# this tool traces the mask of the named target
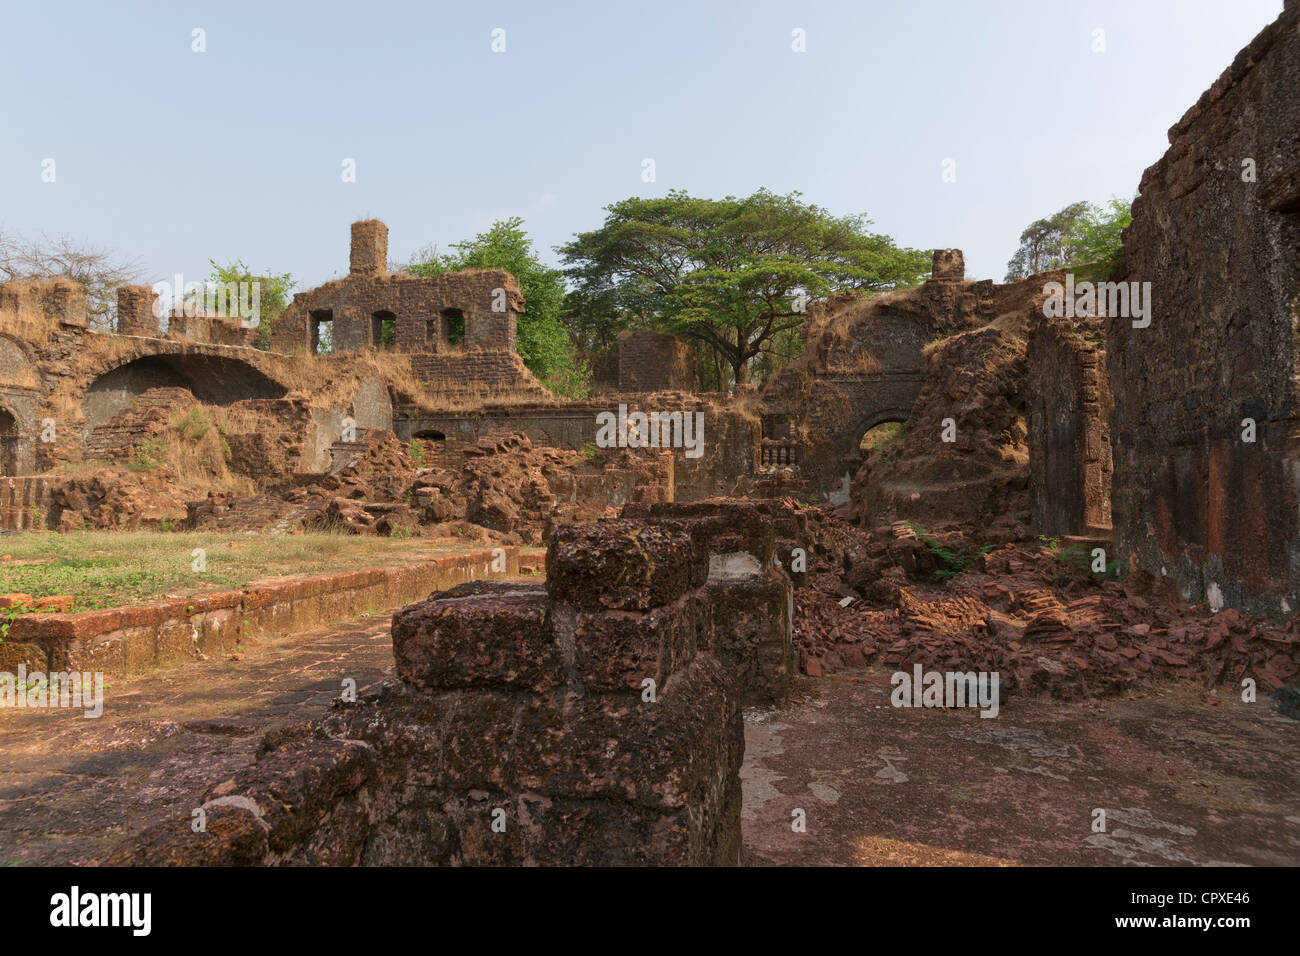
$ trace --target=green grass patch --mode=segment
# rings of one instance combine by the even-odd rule
[[[75,610],[87,610],[243,587],[259,579],[294,574],[319,574],[373,567],[398,567],[434,556],[466,550],[464,546],[414,537],[389,538],[340,534],[314,534],[271,536],[229,535],[207,532],[122,532],[84,531],[63,534],[27,533],[5,537],[0,547],[13,558],[0,564],[0,593],[28,593],[35,598],[69,594],[76,596]],[[195,572],[195,549],[203,549],[206,570]]]

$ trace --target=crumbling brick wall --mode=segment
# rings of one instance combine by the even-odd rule
[[[620,390],[627,392],[670,390],[693,392],[700,391],[700,376],[696,351],[672,334],[651,330],[627,330],[618,335],[619,363],[618,382]]]
[[[199,407],[192,393],[185,388],[159,387],[145,390],[125,408],[92,429],[84,447],[84,455],[87,459],[124,460],[132,458],[137,448],[146,448],[172,431],[174,422],[179,414]]]
[[[1124,241],[1128,282],[1150,282],[1151,324],[1135,328],[1131,317],[1115,316],[1107,321],[1107,358],[1114,397],[1114,521],[1118,550],[1128,567],[1175,579],[1185,597],[1260,613],[1289,614],[1300,606],[1300,449],[1297,445],[1296,340],[1300,303],[1300,5],[1290,2],[1281,16],[1259,34],[1172,129],[1167,153],[1145,172]]]
[[[1106,535],[1111,527],[1111,476],[1110,415],[1112,407],[1101,319],[1040,319],[1032,324],[1028,344],[1028,399],[1029,493],[1035,531],[1044,535]]]
[[[434,354],[416,354],[411,357],[412,372],[419,381],[438,384],[447,387],[465,386],[482,389],[489,397],[492,389],[532,392],[536,398],[548,397],[549,393],[528,371],[517,354],[501,350],[470,349]]]
[[[155,312],[156,294],[151,287],[140,285],[125,285],[116,289],[117,319],[116,330],[119,334],[145,336],[158,336],[160,327],[159,317]]]
[[[233,403],[224,436],[229,452],[229,466],[234,472],[257,479],[260,490],[274,490],[291,482],[297,474],[311,472],[315,459],[324,457],[323,440],[319,434],[320,428],[310,403],[302,392],[293,392],[281,399],[249,399]]]
[[[306,864],[310,865],[541,864],[733,864],[739,861],[743,729],[736,675],[707,649],[709,551],[682,526],[616,521],[558,531],[549,546],[547,587],[506,584],[465,584],[402,610],[394,618],[393,638],[397,677],[373,697],[337,705],[325,719],[267,735],[256,763],[207,794],[204,832],[194,833],[190,812],[129,840],[112,857],[113,864]]]
[[[704,438],[700,456],[688,459],[683,448],[672,448],[675,493],[678,500],[694,500],[714,495],[729,495],[737,484],[753,472],[759,455],[759,422],[726,400],[673,393],[651,393],[627,396],[612,395],[589,401],[526,405],[521,403],[507,405],[487,404],[472,412],[429,413],[416,408],[407,409],[407,416],[394,421],[396,434],[404,440],[431,430],[462,441],[474,441],[487,435],[519,432],[527,435],[536,444],[580,451],[594,444],[599,434],[598,415],[617,412],[621,404],[632,410],[704,414]],[[653,453],[657,449],[636,449]]]
[[[85,287],[71,279],[60,278],[46,281],[20,280],[0,285],[0,316],[7,316],[17,319],[41,319],[73,326],[85,327],[87,323]]]
[[[518,314],[524,310],[524,300],[512,275],[501,269],[467,270],[431,276],[387,272],[387,227],[375,219],[353,224],[350,275],[294,296],[292,303],[274,323],[270,338],[272,350],[286,352],[319,350],[318,322],[330,322],[333,352],[347,352],[369,347],[419,353],[438,353],[460,348],[516,351]],[[463,324],[463,342],[452,343],[449,330],[456,321]]]
[[[240,318],[202,315],[187,316],[183,311],[173,310],[168,319],[168,334],[190,342],[245,347],[255,347],[259,334],[257,327],[244,327]]]
[[[808,548],[805,526],[796,514],[777,502],[748,500],[741,502],[715,499],[690,503],[631,503],[622,508],[621,517],[661,521],[687,528],[694,541],[708,553],[709,571],[706,585],[707,626],[701,630],[701,643],[738,674],[744,704],[771,708],[785,700],[796,665],[792,628],[793,590],[790,555],[796,548]]]
[[[857,466],[858,444],[865,431],[885,421],[905,421],[926,378],[924,348],[927,342],[991,319],[995,314],[991,283],[964,282],[964,259],[960,250],[935,250],[931,280],[914,289],[881,298],[842,293],[810,305],[804,331],[808,343],[801,357],[764,384],[761,408],[768,422],[780,423],[782,433],[763,436],[791,449],[785,458],[797,462],[819,490],[841,503],[847,500],[848,482]]]
[[[1010,312],[1023,312],[1035,289],[1034,283],[995,284],[990,281],[965,281],[962,250],[935,250],[931,279],[917,287],[874,298],[842,293],[810,306],[805,332],[808,342],[802,356],[764,384],[760,408],[766,422],[792,427],[789,435],[762,435],[772,441],[769,457],[777,464],[795,461],[804,475],[835,504],[845,504],[850,498],[850,483],[860,464],[859,445],[865,433],[881,423],[908,421],[928,379],[927,347],[944,338],[977,329]]]

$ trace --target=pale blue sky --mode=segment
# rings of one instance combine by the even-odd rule
[[[970,277],[1000,279],[1024,226],[1072,201],[1133,194],[1143,170],[1165,151],[1167,130],[1255,34],[1281,12],[1282,0],[1056,0],[836,2],[351,3],[4,3],[0,31],[0,85],[8,95],[0,142],[0,230],[77,237],[138,259],[149,283],[182,271],[189,281],[206,277],[209,257],[294,274],[301,290],[347,270],[349,222],[378,216],[390,227],[390,257],[404,261],[423,244],[447,246],[508,215],[523,216],[545,259],[556,260],[550,247],[602,222],[604,205],[631,195],[658,195],[677,187],[702,196],[797,190],[837,214],[862,212],[904,245],[963,248]],[[356,159],[357,182],[341,182],[341,161]],[[491,52],[493,28],[506,30],[506,53]],[[195,27],[206,30],[206,53],[190,51]],[[642,159],[655,159],[657,182],[642,182]],[[956,160],[956,183],[941,180],[943,159]],[[56,182],[40,181],[45,158],[56,160]],[[790,49],[795,28],[806,30],[806,53]],[[1105,53],[1090,50],[1097,28],[1105,31]]]

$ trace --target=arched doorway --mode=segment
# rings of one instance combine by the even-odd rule
[[[898,407],[874,408],[861,418],[853,429],[848,431],[843,436],[852,442],[845,450],[846,459],[864,459],[871,452],[895,443],[905,434],[911,409]]]
[[[877,424],[867,430],[859,440],[859,456],[864,459],[873,451],[887,446],[901,438],[906,428],[906,421],[888,420]]]
[[[83,402],[87,432],[129,406],[145,390],[156,387],[174,387],[188,389],[199,402],[225,406],[241,400],[253,398],[282,398],[287,390],[251,364],[240,359],[199,353],[144,355],[97,377],[87,390]]]
[[[18,421],[15,415],[6,408],[0,406],[0,476],[14,476],[18,474],[18,446],[20,438],[20,431]]]

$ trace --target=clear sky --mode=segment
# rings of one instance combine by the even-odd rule
[[[427,243],[446,247],[509,215],[521,215],[547,261],[574,232],[597,227],[611,201],[679,188],[704,197],[795,190],[837,214],[862,213],[905,246],[964,248],[968,277],[1001,279],[1023,227],[1073,201],[1133,195],[1142,171],[1167,148],[1166,132],[1252,37],[1281,12],[1282,0],[1063,0],[832,2],[392,2],[0,3],[0,85],[8,94],[0,134],[0,231],[80,238],[138,260],[148,283],[182,272],[190,282],[207,276],[209,259],[243,259],[254,269],[293,273],[301,290],[346,272],[350,221],[377,216],[390,227],[390,258],[403,261]],[[206,52],[192,52],[194,28],[205,30]],[[943,160],[955,159],[956,182],[942,181]],[[55,159],[55,182],[42,182],[43,160]],[[356,182],[341,181],[346,158],[356,162]],[[795,29],[805,30],[806,53],[792,50]],[[491,50],[496,28],[505,30],[505,53]],[[641,179],[645,158],[655,160],[655,182]],[[1095,30],[1104,30],[1104,52],[1093,52]]]

